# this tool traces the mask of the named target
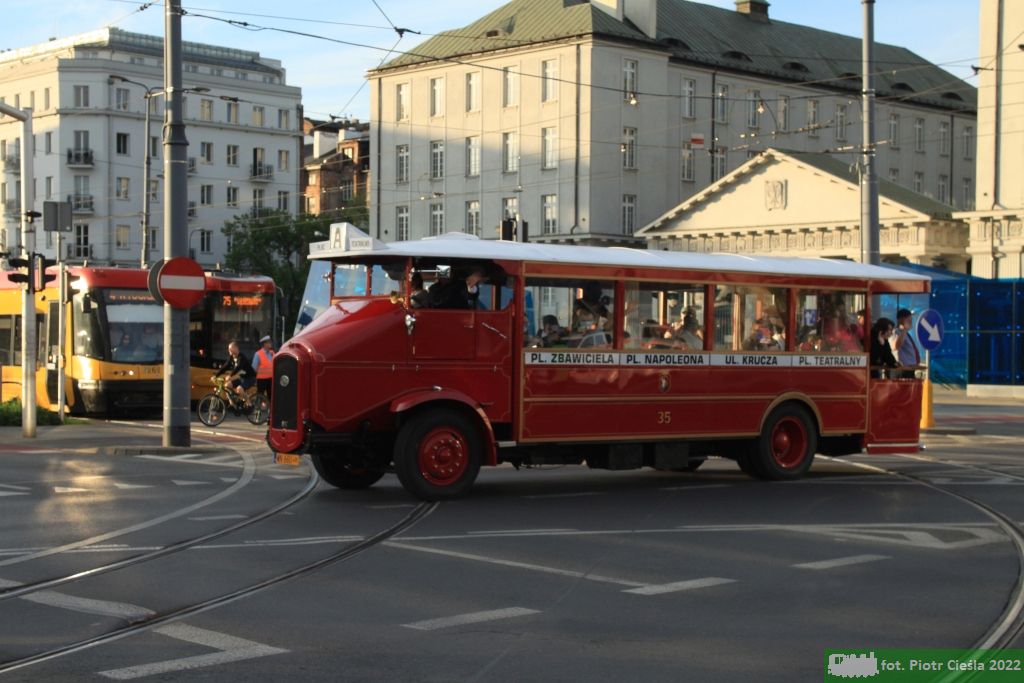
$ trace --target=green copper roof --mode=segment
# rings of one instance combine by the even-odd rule
[[[741,13],[687,0],[658,0],[657,41],[647,37],[628,20],[622,22],[584,0],[514,0],[462,28],[448,31],[429,39],[375,71],[447,59],[461,60],[467,56],[577,37],[595,37],[659,48],[669,53],[674,61],[816,86],[860,93],[861,38],[775,20],[762,21]],[[876,89],[880,98],[911,101],[943,108],[973,110],[977,104],[975,88],[903,47],[875,43]]]

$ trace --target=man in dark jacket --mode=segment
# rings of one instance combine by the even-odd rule
[[[213,376],[217,377],[223,374],[229,374],[225,385],[248,404],[247,389],[255,383],[255,373],[250,360],[241,353],[239,345],[236,341],[231,341],[228,346],[229,358]]]
[[[465,280],[438,281],[429,291],[431,308],[454,309],[475,309],[479,295],[478,285],[485,279],[485,273],[482,267],[473,267]]]

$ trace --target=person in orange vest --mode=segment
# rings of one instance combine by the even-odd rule
[[[252,365],[256,372],[256,376],[257,390],[269,398],[271,391],[273,374],[272,367],[272,361],[275,354],[272,338],[267,334],[260,340],[262,347],[254,354]]]

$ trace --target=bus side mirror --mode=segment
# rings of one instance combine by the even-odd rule
[[[450,279],[451,275],[451,266],[447,265],[438,265],[436,268],[436,274],[437,278],[442,279]]]

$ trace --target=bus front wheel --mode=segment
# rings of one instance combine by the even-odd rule
[[[772,411],[765,422],[763,429],[753,445],[751,464],[765,479],[778,480],[790,480],[799,478],[805,474],[812,464],[817,447],[817,433],[814,423],[806,409],[796,404],[784,404]]]
[[[422,500],[436,500],[461,496],[471,487],[477,476],[481,462],[481,440],[473,420],[453,409],[424,410],[414,415],[400,427],[395,443],[394,456],[395,471],[404,488]]]
[[[355,490],[369,488],[384,476],[383,470],[366,467],[357,467],[352,465],[343,457],[314,454],[311,458],[316,471],[325,482],[337,488],[347,490]]]

